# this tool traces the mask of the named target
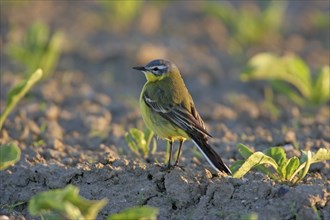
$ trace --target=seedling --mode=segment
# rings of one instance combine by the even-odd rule
[[[108,22],[112,22],[110,23],[116,28],[122,28],[128,26],[138,14],[142,7],[143,6],[142,1],[100,1],[100,3],[104,6],[107,11]]]
[[[3,112],[0,117],[0,131],[1,129],[3,124],[8,115],[13,109],[16,105],[24,96],[33,86],[33,85],[41,79],[43,75],[42,69],[38,69],[33,73],[25,80],[14,86],[8,94],[7,97],[7,103],[5,108]]]
[[[312,207],[317,220],[321,220],[322,219],[320,214],[316,206],[314,204]]]
[[[299,158],[295,156],[288,159],[285,152],[283,147],[274,147],[270,148],[263,152],[254,152],[246,146],[242,144],[238,144],[237,148],[241,155],[245,160],[241,160],[237,161],[232,165],[231,169],[234,174],[233,175],[234,178],[240,178],[242,177],[253,168],[256,168],[278,182],[290,184],[296,184],[304,178],[308,172],[311,164],[327,160],[330,160],[330,150],[322,148],[320,149],[314,154],[310,151],[302,151],[302,155],[299,160]]]
[[[6,49],[6,51],[11,58],[15,61],[24,66],[25,71],[26,69],[26,74],[29,74],[33,71],[39,67],[44,70],[44,78],[52,74],[58,62],[59,57],[61,52],[64,38],[62,33],[58,31],[51,35],[48,27],[41,23],[35,23],[31,26],[30,26],[23,40],[11,40]]]
[[[119,220],[126,219],[145,220],[145,219],[152,220],[156,220],[159,212],[158,208],[156,208],[148,206],[135,206],[137,207],[132,207],[124,209],[123,211],[117,214],[114,214],[109,217],[108,220]]]
[[[268,53],[260,53],[251,58],[245,71],[241,74],[241,78],[243,81],[252,80],[266,80],[270,81],[273,88],[284,94],[299,105],[304,106],[308,104],[316,106],[329,101],[330,99],[330,70],[329,66],[322,67],[315,80],[313,80],[310,70],[303,60],[296,56],[291,54],[281,57]]]
[[[39,193],[31,198],[28,204],[29,213],[33,216],[41,216],[42,219],[79,219],[81,220],[96,219],[99,212],[107,203],[107,199],[98,200],[88,200],[80,196],[79,195],[79,188],[72,185],[69,185],[62,189],[57,189],[51,190],[44,192]],[[156,220],[158,213],[158,209],[150,206],[137,206],[124,209],[122,212],[109,216],[108,220],[127,219],[134,219],[141,220],[145,219]]]
[[[14,209],[18,207],[26,204],[28,202],[16,202],[18,203],[10,204],[6,204],[0,205],[0,208],[3,209],[7,209],[9,213],[11,213],[15,210]]]
[[[240,218],[242,220],[258,220],[258,213],[252,212],[250,213],[245,215]]]
[[[40,147],[47,145],[46,144],[44,140],[40,139],[41,140],[36,140],[32,142],[32,146],[37,148]]]
[[[239,7],[235,7],[225,2],[210,1],[205,4],[204,11],[208,14],[220,19],[225,25],[230,35],[229,44],[230,52],[239,53],[247,46],[256,43],[264,41],[271,42],[273,37],[278,38],[282,22],[286,8],[286,3],[283,1],[269,1],[269,2],[265,9],[261,10],[257,8],[246,7],[247,5]]]
[[[7,145],[0,146],[0,170],[3,170],[10,166],[14,164],[18,161],[20,160],[21,152],[20,148],[17,145],[13,144],[5,144]]]
[[[107,204],[107,200],[104,199],[97,201],[88,200],[80,196],[79,195],[79,188],[72,185],[69,185],[62,189],[51,190],[44,192],[42,192],[32,197],[28,205],[29,211],[32,216],[41,216],[47,219],[96,219],[98,212]]]
[[[144,132],[138,129],[134,128],[133,128],[125,135],[125,139],[128,144],[129,147],[133,153],[140,157],[143,156],[141,157],[147,158],[150,152],[151,154],[155,153],[156,149],[157,149],[157,145],[156,141],[154,137],[154,133],[151,130],[145,129]],[[151,144],[153,145],[151,150]]]
[[[311,21],[312,25],[318,29],[322,30],[326,30],[327,31],[330,25],[330,15],[321,11],[312,11],[309,16]]]

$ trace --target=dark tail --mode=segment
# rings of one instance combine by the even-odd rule
[[[194,143],[213,168],[217,171],[222,171],[228,174],[228,175],[232,175],[231,171],[230,170],[225,164],[220,157],[211,147],[208,143],[206,137],[191,137]]]

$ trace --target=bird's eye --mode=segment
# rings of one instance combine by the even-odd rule
[[[153,69],[154,71],[158,71],[160,69],[158,67],[154,67]]]

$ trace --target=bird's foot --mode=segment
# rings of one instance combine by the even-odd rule
[[[160,171],[165,172],[163,171],[169,172],[175,167],[169,164],[165,166],[160,168]]]

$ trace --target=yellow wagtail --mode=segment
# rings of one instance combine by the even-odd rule
[[[228,174],[232,174],[230,170],[223,162],[220,157],[211,147],[208,143],[208,137],[212,136],[206,131],[204,123],[196,109],[193,101],[186,87],[178,69],[175,64],[166,60],[158,59],[152,61],[145,66],[133,67],[133,69],[140,70],[145,74],[147,81],[142,90],[140,97],[140,107],[143,119],[148,128],[155,132],[160,138],[168,140],[170,145],[169,158],[167,168],[171,167],[172,148],[174,141],[179,141],[179,146],[177,158],[174,166],[178,165],[182,145],[185,140],[191,139],[213,168],[217,171],[223,171]]]

